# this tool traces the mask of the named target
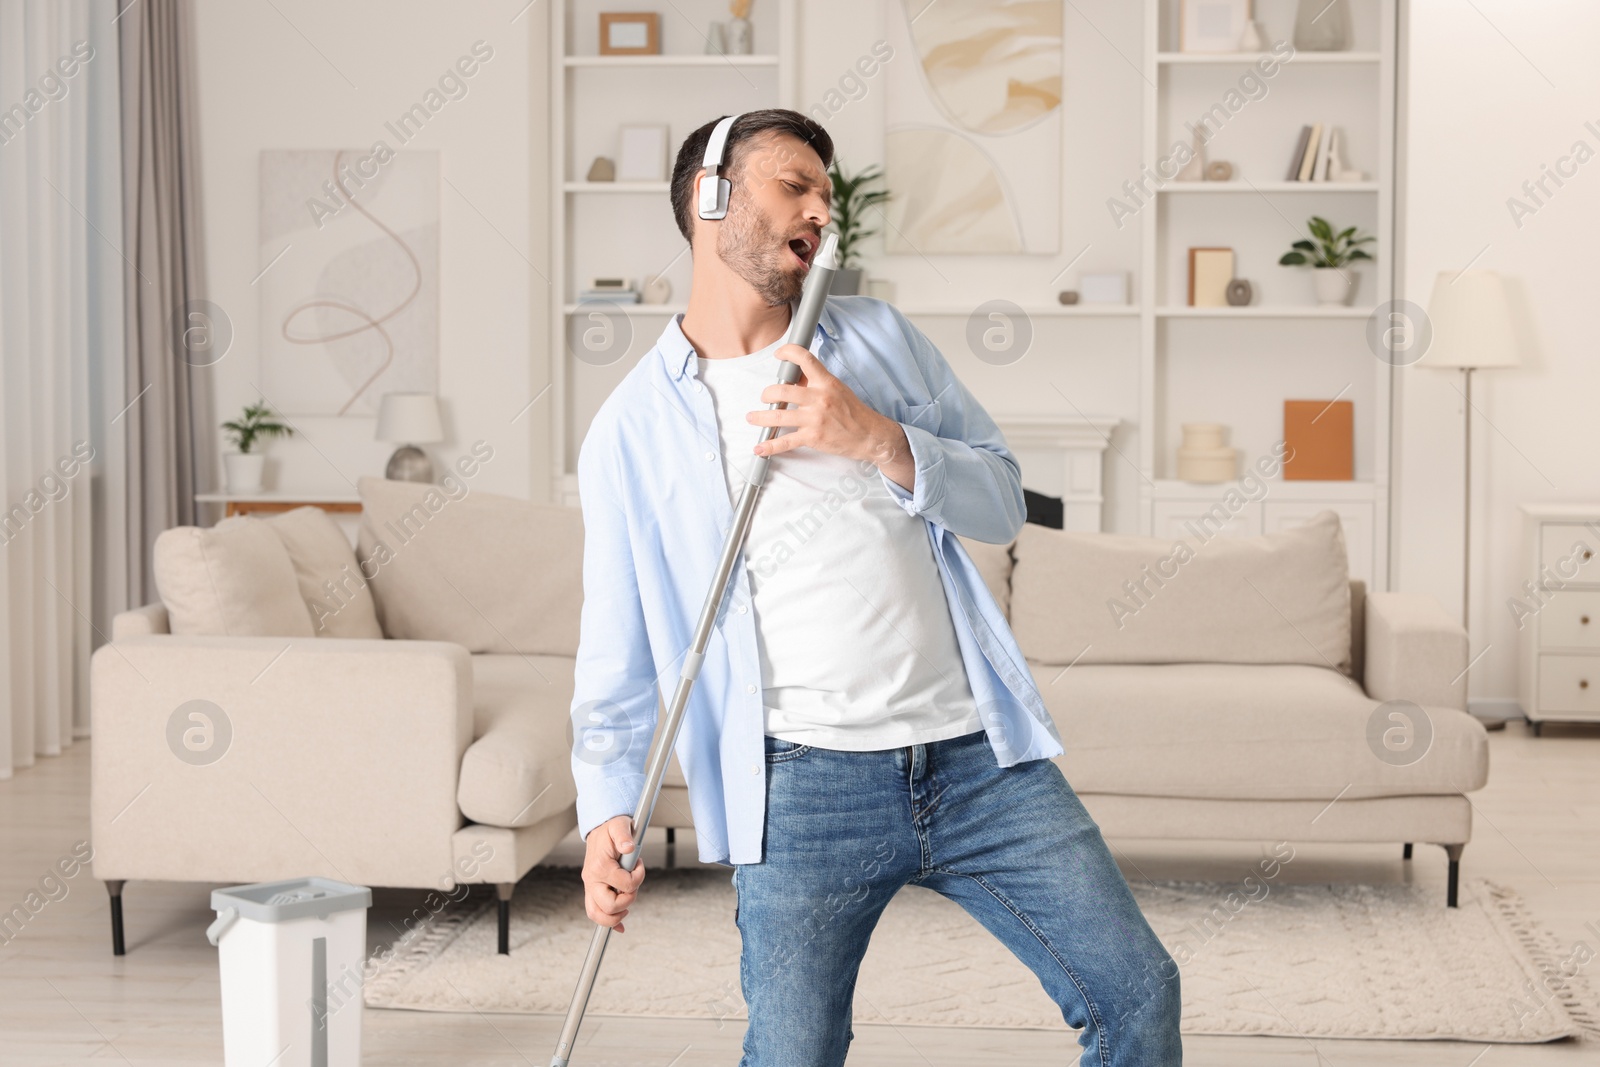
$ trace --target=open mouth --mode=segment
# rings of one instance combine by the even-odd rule
[[[789,240],[788,246],[792,253],[799,261],[803,265],[808,267],[814,254],[820,243],[820,238],[815,235],[808,234]]]

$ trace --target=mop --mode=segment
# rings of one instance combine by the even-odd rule
[[[750,464],[729,533],[695,629],[665,721],[659,724],[647,759],[645,781],[632,821],[633,849],[619,858],[621,868],[631,872],[638,864],[645,831],[650,822],[691,691],[700,670],[706,647],[734,565],[746,540],[753,512],[770,465],[770,455],[759,455]],[[829,234],[813,259],[784,343],[810,348],[836,266],[837,235]],[[567,1067],[612,927],[597,923],[550,1067]],[[801,368],[793,361],[780,360],[779,383],[795,384]],[[766,442],[778,432],[778,426],[763,427],[758,442]],[[784,408],[785,403],[770,403],[768,410]]]

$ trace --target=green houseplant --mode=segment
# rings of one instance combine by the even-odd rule
[[[1280,265],[1293,266],[1311,265],[1315,268],[1314,281],[1318,303],[1322,305],[1342,305],[1347,303],[1351,295],[1353,279],[1342,267],[1355,260],[1371,260],[1373,256],[1358,246],[1376,240],[1372,235],[1358,235],[1357,227],[1353,226],[1338,231],[1325,219],[1313,215],[1306,225],[1313,240],[1299,239],[1279,260]]]
[[[882,179],[882,170],[874,165],[848,178],[836,160],[829,172],[832,184],[831,224],[836,227],[839,237],[838,249],[840,266],[831,284],[830,293],[852,296],[860,292],[862,270],[858,265],[860,242],[877,233],[877,229],[866,229],[864,223],[865,215],[891,198],[888,190],[871,188]]]
[[[253,451],[258,442],[279,436],[293,436],[293,429],[278,419],[265,402],[259,401],[245,407],[240,417],[221,424],[228,442],[236,447],[237,451],[224,453],[225,471],[228,491],[235,493],[260,491],[265,455]]]

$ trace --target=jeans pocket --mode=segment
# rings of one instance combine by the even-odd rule
[[[771,764],[789,761],[803,756],[811,750],[813,746],[770,736],[765,736],[764,746],[766,763]]]

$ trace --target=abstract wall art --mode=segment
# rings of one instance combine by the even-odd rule
[[[1060,252],[1063,67],[1063,0],[893,0],[887,7],[888,35],[895,59],[885,64],[885,179],[893,197],[886,207],[885,251],[896,254],[967,253],[1051,254]]]
[[[438,392],[439,316],[439,154],[435,151],[393,151],[379,141],[372,150],[266,150],[260,156],[260,306],[261,390],[270,404],[286,415],[374,416],[383,392]]]

